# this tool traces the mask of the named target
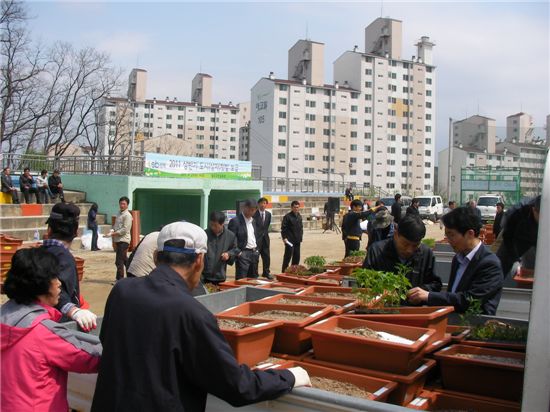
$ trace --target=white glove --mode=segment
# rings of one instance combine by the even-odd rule
[[[312,386],[309,375],[308,374],[306,370],[301,367],[295,367],[287,369],[294,375],[295,379],[295,383],[293,388],[305,386],[311,387]]]
[[[97,315],[90,311],[85,309],[77,309],[72,315],[72,319],[78,323],[78,324],[83,330],[88,331],[97,327]]]

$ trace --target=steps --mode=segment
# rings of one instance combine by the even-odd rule
[[[21,205],[13,204],[0,204],[0,232],[13,237],[21,239],[25,241],[31,241],[34,239],[35,231],[38,230],[41,240],[47,231],[46,221],[54,205],[52,204],[42,204],[42,211],[40,215],[26,216],[22,216],[22,209]],[[86,229],[87,215],[92,203],[85,203],[85,193],[81,192],[73,192],[65,191],[65,200],[74,202],[79,207],[81,211],[77,236],[80,237]],[[106,233],[110,230],[111,225],[107,224],[105,215],[98,214],[97,217],[100,233]],[[81,243],[77,241],[74,246]]]

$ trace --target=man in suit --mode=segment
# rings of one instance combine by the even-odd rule
[[[299,212],[300,208],[300,203],[296,200],[291,202],[291,211],[284,216],[283,219],[281,229],[281,236],[285,245],[285,250],[283,260],[282,271],[284,272],[289,265],[289,264],[298,265],[300,261],[300,248],[303,238],[303,226],[302,217]]]
[[[258,200],[258,209],[254,215],[255,222],[258,228],[258,236],[257,241],[259,254],[262,260],[262,265],[263,269],[262,276],[272,281],[273,278],[270,273],[270,246],[269,229],[271,222],[272,214],[265,209],[269,201],[263,197]]]
[[[12,197],[12,203],[17,204],[19,203],[17,188],[13,184],[11,176],[11,169],[8,167],[4,167],[1,177],[1,193],[10,193]]]
[[[467,310],[471,299],[481,300],[482,313],[486,315],[495,315],[501,297],[503,282],[503,274],[500,261],[479,239],[479,235],[482,225],[481,221],[470,207],[458,207],[442,217],[445,228],[445,234],[450,244],[456,252],[452,262],[450,278],[446,292],[429,292],[416,287],[408,293],[408,300],[412,303],[426,303],[430,306],[454,306],[456,312],[463,313]]]
[[[231,219],[228,225],[228,229],[235,234],[237,241],[237,246],[240,251],[236,258],[236,280],[247,277],[258,278],[258,267],[259,257],[257,240],[259,237],[259,229],[256,222],[253,217],[257,210],[257,202],[253,199],[248,199],[244,201],[244,206],[242,212],[238,214],[235,218]]]
[[[393,220],[395,224],[399,224],[399,222],[401,219],[401,214],[402,204],[400,198],[401,200],[401,194],[397,193],[394,197],[395,202],[392,204],[391,209],[391,215],[393,216]]]

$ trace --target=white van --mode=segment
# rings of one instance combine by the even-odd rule
[[[426,196],[417,196],[416,198],[419,202],[419,208],[418,208],[421,219],[429,219],[435,222],[443,215],[443,202],[441,197],[436,195],[430,195]]]
[[[479,196],[477,203],[477,208],[480,210],[483,221],[494,220],[496,213],[496,204],[499,202],[503,203],[502,195],[494,194],[487,194]]]

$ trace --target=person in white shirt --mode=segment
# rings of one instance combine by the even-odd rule
[[[53,196],[49,188],[48,181],[48,173],[46,169],[42,169],[40,176],[37,177],[37,186],[40,199],[42,203],[49,203]]]
[[[259,233],[258,222],[253,218],[257,210],[257,202],[253,199],[246,199],[244,203],[242,211],[235,218],[231,219],[228,225],[228,229],[235,234],[237,241],[237,247],[240,251],[236,258],[236,279],[247,277],[258,278],[258,270],[259,254],[257,246],[257,239],[259,239]]]

